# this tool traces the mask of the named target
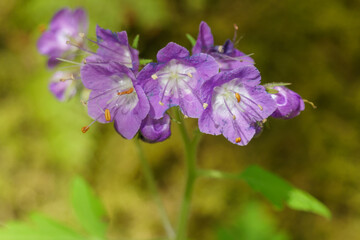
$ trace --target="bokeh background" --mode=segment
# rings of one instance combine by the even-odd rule
[[[251,164],[257,164],[281,176],[300,188],[311,193],[327,205],[334,215],[330,221],[316,215],[286,209],[279,211],[243,183],[229,180],[202,179],[196,184],[190,224],[190,239],[218,239],[223,229],[236,225],[241,231],[233,239],[359,239],[360,231],[360,51],[360,2],[356,0],[253,1],[213,0],[128,0],[88,1],[2,0],[0,6],[0,225],[12,220],[25,220],[30,212],[39,211],[72,226],[74,219],[69,202],[69,185],[74,176],[81,175],[92,185],[108,211],[110,224],[109,235],[111,239],[145,239],[164,235],[156,209],[147,189],[138,161],[133,141],[122,139],[114,130],[112,124],[96,124],[85,135],[79,130],[91,121],[78,98],[60,104],[48,91],[48,82],[53,72],[46,69],[46,58],[37,54],[36,45],[42,23],[47,25],[53,15],[60,7],[85,7],[90,17],[89,37],[93,37],[96,24],[114,31],[126,30],[131,40],[140,33],[140,57],[154,59],[158,50],[171,40],[190,49],[185,32],[197,37],[199,24],[203,19],[211,26],[217,44],[221,44],[234,33],[233,23],[238,24],[241,40],[237,48],[246,53],[252,53],[264,82],[292,82],[291,88],[318,106],[315,111],[309,104],[301,115],[289,121],[272,119],[269,126],[259,138],[253,139],[247,147],[235,146],[222,137],[203,136],[199,150],[199,163],[201,167],[233,172],[239,172]],[[173,136],[164,143],[144,144],[145,151],[156,176],[161,193],[173,223],[175,223],[184,183],[184,165],[181,141],[175,124],[173,124]],[[187,119],[188,128],[196,126],[196,120]],[[275,238],[263,236],[266,231]]]

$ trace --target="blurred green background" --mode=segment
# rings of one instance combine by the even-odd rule
[[[73,217],[68,202],[70,181],[77,174],[85,177],[103,201],[109,214],[109,236],[113,239],[144,239],[164,235],[156,209],[145,183],[138,161],[133,141],[122,139],[114,130],[112,124],[96,124],[85,135],[79,130],[91,121],[77,97],[66,103],[59,103],[48,91],[48,81],[53,73],[45,68],[46,58],[37,53],[36,42],[40,35],[39,27],[49,22],[53,14],[62,6],[85,7],[90,17],[89,36],[93,38],[96,24],[114,31],[127,30],[130,40],[140,33],[140,57],[155,59],[156,52],[171,40],[190,49],[185,33],[197,36],[199,23],[204,19],[212,28],[216,44],[221,44],[233,35],[233,22],[239,26],[239,35],[243,37],[238,47],[244,53],[252,53],[264,82],[292,82],[291,88],[318,106],[315,111],[309,104],[299,117],[288,121],[272,119],[269,126],[259,138],[253,139],[247,147],[235,146],[222,137],[204,136],[200,144],[199,163],[201,167],[233,172],[239,172],[250,164],[257,164],[281,176],[324,202],[334,214],[330,221],[312,214],[285,209],[279,212],[245,184],[230,180],[201,179],[196,184],[190,224],[190,238],[216,240],[218,235],[225,235],[223,229],[236,223],[259,234],[254,237],[241,230],[242,237],[232,239],[271,239],[261,234],[269,227],[274,231],[274,239],[357,239],[360,234],[360,55],[360,0],[279,1],[187,0],[134,0],[83,1],[7,0],[0,3],[0,225],[12,220],[25,219],[32,211],[39,211],[72,225]],[[181,141],[176,127],[173,123],[173,136],[164,143],[144,145],[150,163],[155,172],[159,187],[172,221],[176,220],[184,183],[184,165]],[[195,126],[197,121],[188,119],[189,127]]]

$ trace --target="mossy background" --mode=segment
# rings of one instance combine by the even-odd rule
[[[185,32],[197,37],[199,24],[203,19],[211,26],[217,45],[233,36],[233,22],[239,26],[239,35],[243,37],[238,47],[245,53],[252,53],[264,82],[292,82],[291,88],[318,106],[315,111],[309,104],[301,115],[289,121],[271,119],[270,125],[259,138],[253,139],[247,147],[237,147],[220,136],[203,136],[199,151],[199,166],[238,173],[251,164],[257,164],[283,177],[298,187],[309,192],[327,205],[333,213],[333,219],[329,221],[312,214],[285,209],[281,212],[275,209],[245,184],[228,180],[199,180],[196,185],[190,224],[191,239],[216,239],[216,229],[230,224],[245,211],[248,202],[259,201],[280,232],[286,232],[289,239],[357,239],[360,234],[360,54],[360,2],[355,0],[280,1],[185,0],[136,0],[81,1],[7,0],[0,3],[0,225],[12,220],[24,220],[30,212],[39,211],[72,225],[73,217],[68,202],[70,181],[76,175],[84,176],[102,200],[109,214],[109,235],[111,239],[131,238],[142,239],[164,235],[156,209],[147,189],[138,161],[133,141],[122,139],[114,130],[112,124],[96,124],[85,135],[79,130],[91,120],[77,98],[65,103],[59,103],[48,91],[48,80],[53,73],[45,68],[46,58],[37,53],[36,42],[40,35],[39,26],[48,23],[55,12],[62,7],[85,7],[90,17],[89,37],[93,37],[96,24],[114,31],[126,30],[131,41],[139,32],[141,57],[155,59],[156,52],[171,40],[190,49]],[[175,224],[184,182],[184,166],[181,139],[174,123],[173,136],[164,143],[143,145],[154,172],[171,219]],[[196,126],[196,121],[187,119],[188,128]],[[262,224],[253,218],[248,218],[255,223]]]

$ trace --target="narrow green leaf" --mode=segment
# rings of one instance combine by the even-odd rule
[[[100,201],[96,198],[91,189],[84,180],[80,178],[76,178],[73,182],[72,191],[72,204],[76,215],[79,222],[89,234],[96,237],[103,238],[105,237],[106,228],[106,224],[102,220],[102,216],[103,218],[105,212],[103,207]]]
[[[133,41],[132,46],[133,48],[137,49],[138,47],[139,38],[139,34],[137,34]]]
[[[186,36],[187,38],[190,42],[193,48],[195,46],[196,42],[196,41],[191,35],[187,33]]]
[[[0,229],[0,239],[9,240],[85,240],[85,237],[61,224],[41,215],[37,214],[31,217],[32,222],[16,222],[8,223],[5,227]]]
[[[262,194],[271,202],[278,208],[282,208],[285,203],[289,207],[295,210],[300,210],[314,213],[322,216],[326,218],[330,218],[331,214],[328,208],[323,204],[315,198],[309,194],[301,190],[294,187],[289,183],[276,175],[265,170],[257,166],[250,166],[240,175],[242,179],[246,181],[252,188]]]
[[[153,59],[140,59],[139,62],[140,65],[145,65],[153,61],[151,60]]]
[[[272,83],[268,83],[264,84],[265,87],[269,87],[272,88],[270,87],[281,86],[287,86],[292,84],[290,83],[278,82],[274,82]]]
[[[323,216],[328,219],[332,218],[331,217],[331,213],[327,207],[315,198],[309,194],[298,189],[292,189],[289,195],[289,198],[287,202],[288,206],[293,209],[298,210],[310,212]]]

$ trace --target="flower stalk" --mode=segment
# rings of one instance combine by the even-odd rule
[[[176,240],[185,240],[187,236],[188,222],[190,214],[191,204],[192,195],[195,181],[197,176],[196,157],[197,150],[197,146],[201,136],[200,132],[196,131],[193,137],[194,138],[190,138],[186,130],[183,119],[181,115],[180,111],[176,111],[178,121],[180,122],[179,127],[184,145],[185,151],[186,176],[186,180],[184,193],[180,210],[180,213],[178,221],[177,230]]]
[[[154,176],[141,146],[139,138],[135,138],[135,142],[136,148],[138,152],[139,158],[144,175],[150,191],[153,197],[158,209],[162,223],[167,235],[168,239],[172,240],[173,239],[175,238],[175,234],[172,226],[163,204],[156,186],[156,184]]]

